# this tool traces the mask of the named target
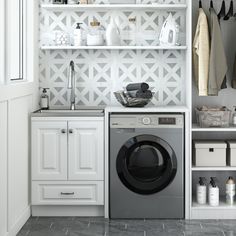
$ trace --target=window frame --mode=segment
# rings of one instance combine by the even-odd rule
[[[5,65],[6,67],[5,60],[5,1],[3,0],[4,1],[0,1],[0,85],[4,84],[5,82]]]
[[[27,82],[27,69],[26,65],[27,59],[27,51],[26,47],[27,43],[27,0],[7,0],[6,6],[6,10],[7,14],[5,18],[6,20],[6,36],[7,34],[6,43],[6,49],[5,53],[6,61],[6,75],[5,84],[13,84],[23,82]],[[17,76],[13,75],[12,70],[12,64],[14,64],[13,54],[11,50],[11,46],[12,41],[11,37],[12,29],[9,29],[12,25],[14,20],[12,16],[12,10],[15,6],[19,7],[19,14],[18,18],[19,24],[18,23],[19,29],[19,35],[17,35],[18,39],[18,46],[17,51],[18,51],[17,55],[18,59],[16,65],[17,63],[18,68],[17,69]],[[18,3],[14,5],[14,1],[18,1]],[[10,27],[7,27],[7,23],[9,23]]]

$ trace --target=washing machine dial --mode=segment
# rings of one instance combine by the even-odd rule
[[[151,123],[151,119],[149,117],[145,117],[142,119],[142,123],[145,125],[150,125]]]

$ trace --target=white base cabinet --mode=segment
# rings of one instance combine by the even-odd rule
[[[80,206],[104,206],[104,117],[80,117],[64,118],[60,117],[56,118],[36,117],[32,117],[32,205],[35,206],[50,206],[70,206],[75,205]]]

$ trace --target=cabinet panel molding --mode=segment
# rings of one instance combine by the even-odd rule
[[[69,163],[69,180],[104,180],[104,140],[103,121],[80,121],[78,122],[69,122],[69,130],[72,130],[72,133],[69,132],[69,140],[68,144],[69,150],[68,149],[69,157],[68,159]]]
[[[67,180],[67,131],[66,133],[67,127],[67,122],[55,122],[49,121],[51,122],[33,122],[32,125],[32,180]]]

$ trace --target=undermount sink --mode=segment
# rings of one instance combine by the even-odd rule
[[[84,107],[73,110],[68,109],[63,107],[63,108],[52,109],[46,110],[39,110],[33,113],[33,116],[45,116],[49,117],[49,116],[53,117],[57,116],[56,117],[60,116],[63,117],[76,116],[74,117],[83,116],[104,116],[104,108],[96,107]]]

